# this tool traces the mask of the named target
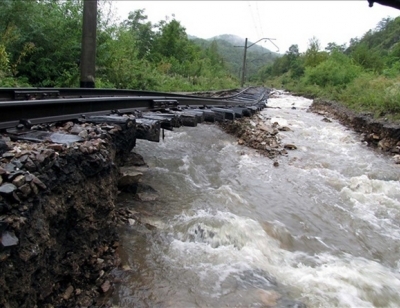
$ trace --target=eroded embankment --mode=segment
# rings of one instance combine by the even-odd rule
[[[103,125],[66,123],[61,127],[52,126],[42,130],[57,132],[69,132],[82,137],[83,141],[68,146],[47,141],[39,142],[20,141],[14,142],[5,134],[0,139],[0,307],[87,307],[95,304],[100,295],[110,293],[112,288],[108,273],[118,264],[118,236],[116,228],[119,218],[114,203],[118,191],[117,184],[120,177],[118,166],[122,164],[135,145],[135,125],[129,125],[129,120],[126,125]]]
[[[400,125],[387,120],[375,121],[371,115],[358,113],[350,110],[339,103],[320,99],[315,99],[309,109],[309,111],[325,116],[325,121],[330,121],[328,117],[335,118],[343,125],[361,134],[363,139],[369,146],[393,157],[395,163],[400,164]],[[260,114],[256,114],[249,118],[243,118],[230,122],[219,123],[222,129],[238,138],[238,144],[244,145],[255,149],[261,154],[270,158],[274,159],[281,155],[288,155],[287,150],[293,150],[297,147],[292,144],[282,144],[278,131],[283,131],[290,130],[290,128],[281,126],[277,123],[272,123]]]
[[[320,99],[315,99],[309,109],[311,111],[322,115],[326,115],[336,119],[343,125],[352,129],[357,132],[362,134],[364,141],[368,143],[368,145],[388,154],[393,155],[397,158],[400,152],[400,125],[395,123],[391,123],[384,120],[382,121],[374,120],[371,115],[357,113],[350,110],[339,103]],[[400,160],[395,160],[398,161],[400,164]]]

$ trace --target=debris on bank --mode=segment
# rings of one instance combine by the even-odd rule
[[[364,142],[365,142],[370,146],[382,152],[393,156],[393,159],[396,164],[400,164],[400,125],[396,123],[392,123],[384,119],[380,120],[375,120],[371,114],[361,113],[357,113],[348,109],[339,103],[332,101],[328,101],[320,99],[315,99],[309,109],[312,112],[325,116],[329,115],[329,116],[338,120],[342,124],[361,134]]]
[[[288,155],[287,149],[292,150],[296,149],[296,146],[289,144],[282,145],[279,133],[281,131],[290,131],[290,128],[286,126],[281,126],[276,122],[269,124],[269,122],[262,114],[256,114],[251,117],[242,118],[232,121],[219,123],[221,128],[226,132],[235,136],[238,138],[238,144],[246,146],[255,149],[259,153],[271,159],[275,159],[280,155]]]

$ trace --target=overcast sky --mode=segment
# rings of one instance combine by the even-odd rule
[[[323,50],[330,41],[339,44],[348,43],[351,38],[360,37],[370,29],[374,29],[379,21],[387,17],[396,17],[400,15],[400,10],[375,3],[371,9],[367,0],[349,1],[261,1],[127,1],[113,1],[113,5],[121,19],[125,19],[130,11],[134,11],[138,9],[144,9],[149,21],[156,23],[173,14],[185,29],[187,34],[206,39],[223,34],[233,34],[243,38],[243,44],[246,37],[252,42],[265,38],[274,38],[274,42],[279,48],[280,53],[285,53],[292,44],[298,44],[301,53],[306,51],[310,39],[314,36],[320,41]],[[262,40],[259,44],[273,51],[277,51],[276,47],[270,42]]]

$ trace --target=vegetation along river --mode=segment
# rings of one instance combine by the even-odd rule
[[[159,196],[158,200],[142,202],[123,198],[119,201],[130,205],[133,210],[146,212],[146,221],[157,228],[151,230],[140,223],[121,229],[122,259],[124,266],[115,273],[119,280],[112,300],[114,307],[275,307],[400,307],[400,199],[399,166],[394,164],[390,157],[382,155],[363,144],[359,136],[335,121],[325,122],[321,116],[306,111],[312,100],[288,95],[282,95],[268,100],[268,107],[260,113],[266,120],[290,127],[291,131],[279,132],[283,142],[297,145],[298,149],[278,158],[279,166],[274,166],[273,161],[260,155],[254,150],[238,145],[236,138],[225,133],[216,125],[203,124],[196,128],[183,127],[167,133],[164,142],[154,143],[139,140],[135,150],[144,157],[150,168],[141,181],[156,189]]]

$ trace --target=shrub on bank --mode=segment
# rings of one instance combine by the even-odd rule
[[[368,111],[373,113],[377,117],[389,115],[394,118],[400,118],[400,77],[395,79],[369,73],[364,73],[347,86],[338,99],[349,107],[358,111]]]
[[[305,81],[307,85],[312,85],[314,84],[324,88],[334,87],[335,88],[344,88],[356,78],[362,72],[362,68],[352,63],[352,62],[348,57],[343,54],[337,52],[332,54],[328,60],[322,62],[314,67],[307,67],[305,73]]]

